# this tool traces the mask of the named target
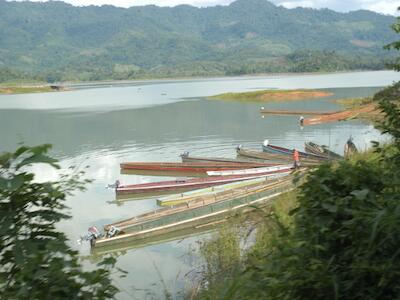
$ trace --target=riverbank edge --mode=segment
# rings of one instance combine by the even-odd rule
[[[56,86],[51,85],[27,86],[22,85],[20,86],[0,86],[0,95],[13,95],[24,94],[43,93],[62,92],[70,90],[70,89],[63,87],[65,86],[60,86],[56,85]]]
[[[263,103],[268,102],[299,101],[307,99],[311,99],[332,96],[333,93],[321,90],[315,89],[269,89],[267,90],[253,91],[249,92],[237,93],[225,93],[209,97],[206,99],[212,100],[235,101],[244,102]]]
[[[195,76],[191,77],[164,77],[158,78],[154,77],[150,78],[135,79],[129,80],[110,80],[88,81],[75,81],[58,82],[53,84],[41,82],[36,85],[31,82],[26,82],[20,83],[14,82],[6,83],[0,83],[0,89],[13,88],[11,89],[20,88],[28,88],[42,87],[44,86],[49,87],[53,85],[63,87],[63,91],[68,91],[77,89],[100,88],[119,86],[131,86],[155,84],[161,84],[197,81],[221,80],[232,79],[243,80],[241,79],[252,78],[272,77],[281,76],[307,76],[322,75],[347,74],[371,72],[386,72],[392,70],[386,69],[382,70],[351,70],[328,72],[309,72],[289,73],[285,72],[281,73],[268,73],[248,74],[237,76],[203,76],[199,77]],[[10,95],[15,93],[2,93],[0,90],[0,95]],[[41,93],[40,91],[36,91],[33,93]],[[17,94],[23,94],[22,92]]]

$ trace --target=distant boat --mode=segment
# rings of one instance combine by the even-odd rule
[[[315,111],[301,111],[281,110],[276,110],[266,109],[263,107],[261,107],[260,111],[262,114],[266,114],[285,115],[315,115],[319,116],[324,115],[330,115],[340,112],[338,111],[329,112]]]
[[[321,146],[312,142],[305,142],[305,148],[306,152],[321,156],[325,156],[332,159],[338,159],[343,158],[342,156],[334,152],[329,150],[326,146]]]
[[[349,120],[355,118],[360,114],[367,114],[373,112],[375,109],[375,105],[367,105],[358,109],[351,109],[337,112],[326,115],[323,115],[317,116],[313,118],[308,118],[303,121],[304,125],[311,125],[322,124],[332,122],[342,121]]]

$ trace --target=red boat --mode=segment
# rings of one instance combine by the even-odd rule
[[[209,177],[205,178],[185,179],[179,179],[171,181],[167,181],[148,183],[143,184],[125,185],[117,186],[116,191],[117,195],[128,194],[144,193],[149,192],[149,193],[160,192],[160,191],[164,192],[170,190],[181,190],[191,190],[203,188],[213,186],[225,184],[233,182],[256,178],[272,176],[276,179],[276,175],[282,175],[282,176],[290,174],[291,170],[282,169],[278,171],[272,171],[258,174],[244,175],[216,176]]]
[[[208,171],[226,170],[245,169],[263,167],[274,166],[277,164],[256,163],[258,162],[238,163],[231,162],[223,163],[199,163],[161,162],[128,162],[126,163],[122,163],[120,166],[122,170],[138,170],[155,171],[194,172],[205,173]]]

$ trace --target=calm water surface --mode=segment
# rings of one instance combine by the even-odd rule
[[[235,146],[240,144],[248,148],[259,149],[263,140],[268,138],[271,144],[302,148],[305,141],[312,141],[330,146],[335,151],[342,154],[344,143],[351,134],[360,149],[369,148],[371,140],[381,140],[381,136],[371,125],[357,121],[342,122],[299,128],[296,116],[269,116],[263,119],[258,111],[261,104],[211,101],[203,97],[225,92],[240,92],[271,88],[287,89],[298,88],[318,88],[333,92],[334,96],[314,100],[263,105],[270,108],[316,110],[335,110],[339,108],[332,100],[340,98],[367,96],[372,94],[382,87],[400,79],[400,75],[389,71],[314,75],[291,75],[150,82],[124,87],[99,88],[58,93],[0,96],[0,151],[11,151],[21,142],[31,145],[50,143],[54,144],[53,155],[60,159],[62,166],[67,167],[73,165],[82,168],[88,164],[87,177],[95,179],[86,192],[77,195],[68,200],[73,219],[59,226],[70,238],[72,246],[80,250],[85,257],[90,253],[87,245],[79,246],[75,241],[92,225],[101,225],[147,211],[156,207],[155,200],[130,201],[120,205],[114,204],[114,193],[104,187],[119,178],[123,183],[143,183],[167,178],[119,174],[119,163],[125,161],[179,161],[179,155],[188,150],[194,155],[235,157]],[[125,249],[114,254],[118,256],[118,267],[130,271],[126,279],[115,278],[116,285],[121,289],[119,299],[159,298],[163,293],[162,280],[175,298],[180,298],[185,287],[190,286],[194,264],[188,250],[195,248],[198,240],[208,236],[203,234],[135,249]],[[46,168],[38,168],[39,180],[49,180],[57,178],[57,173]],[[87,264],[96,259],[92,257]]]

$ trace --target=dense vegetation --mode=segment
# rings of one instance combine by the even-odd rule
[[[235,232],[225,232],[201,248],[208,264],[204,274],[204,285],[197,297],[203,299],[398,299],[400,295],[400,286],[398,279],[400,272],[400,257],[399,253],[400,237],[400,82],[374,95],[374,100],[385,114],[379,125],[382,131],[391,135],[394,141],[388,145],[376,144],[372,152],[354,158],[350,161],[345,161],[323,165],[308,175],[306,181],[298,188],[295,202],[296,208],[291,211],[291,223],[268,215],[258,230],[255,246],[240,256],[240,243]],[[214,249],[211,253],[203,249]],[[229,259],[225,259],[224,251]],[[218,251],[213,248],[224,249]]]
[[[383,45],[395,38],[389,28],[395,18],[367,11],[358,11],[344,14],[325,9],[315,10],[302,8],[290,9],[275,6],[266,0],[238,0],[230,5],[205,8],[199,8],[183,5],[172,8],[151,6],[134,7],[127,9],[105,6],[76,7],[57,1],[41,3],[25,2],[10,2],[0,0],[0,82],[4,81],[35,78],[47,81],[117,79],[161,77],[223,75],[235,75],[268,72],[293,72],[330,71],[354,69],[383,69],[385,61],[391,58],[390,52],[381,50]]]
[[[215,249],[212,253],[203,250],[216,247],[228,249],[229,263],[217,264],[227,260],[219,259],[205,270],[203,284],[198,295],[198,299],[400,299],[400,284],[398,280],[400,271],[400,81],[376,94],[372,99],[383,113],[383,118],[377,123],[382,132],[391,135],[392,141],[384,146],[376,142],[371,152],[352,158],[352,160],[326,164],[309,173],[305,181],[296,191],[295,209],[291,209],[289,221],[273,214],[264,217],[264,226],[259,226],[255,245],[241,255],[231,254],[240,251],[239,239],[232,239],[233,233],[221,235],[202,248],[207,262],[215,262],[218,253]],[[400,34],[400,17],[393,28]],[[400,42],[395,42],[389,46],[400,50]],[[395,69],[400,70],[400,65],[396,64]]]
[[[31,148],[22,146],[13,153],[0,153],[0,299],[18,300],[23,299],[99,299],[112,299],[118,290],[111,282],[110,275],[115,260],[110,258],[101,262],[95,271],[83,271],[78,259],[78,252],[73,250],[68,246],[65,234],[58,231],[54,225],[58,222],[69,218],[65,204],[66,196],[76,190],[84,189],[84,182],[77,180],[82,176],[81,172],[70,176],[62,176],[59,181],[38,183],[30,168],[45,164],[59,169],[57,161],[46,155],[50,145],[45,145]]]

